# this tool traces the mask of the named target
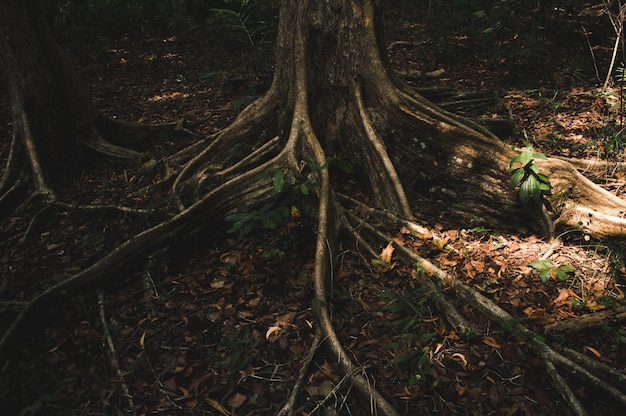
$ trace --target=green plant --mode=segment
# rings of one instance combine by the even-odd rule
[[[273,24],[262,18],[263,13],[259,11],[263,5],[261,1],[252,1],[242,0],[234,3],[239,4],[238,9],[224,8],[211,8],[211,16],[207,22],[209,26],[218,29],[222,32],[229,32],[229,36],[223,37],[234,41],[250,49],[252,53],[252,59],[253,69],[258,72],[272,72],[273,47],[272,28]]]
[[[570,265],[565,265],[557,266],[549,260],[540,260],[538,261],[530,262],[529,265],[540,273],[541,282],[546,283],[552,278],[564,281],[567,280],[569,274],[575,271],[574,267]]]
[[[536,159],[547,160],[546,156],[541,153],[534,152],[532,146],[522,147],[522,152],[511,159],[509,168],[511,173],[511,186],[517,190],[520,199],[524,204],[530,201],[539,202],[543,200],[545,196],[550,194],[551,186],[547,176],[539,173],[539,168],[535,161]]]
[[[421,321],[421,317],[429,311],[427,300],[428,300],[423,291],[419,290],[412,293],[408,296],[394,292],[386,292],[379,295],[385,302],[382,310],[390,313],[391,318],[385,321],[394,329],[396,335],[391,339],[393,340],[382,348],[395,351],[395,357],[390,361],[395,364],[399,364],[410,361],[419,355],[422,355],[418,361],[420,368],[420,374],[425,375],[423,367],[428,356],[424,357],[424,352],[428,345],[437,335],[432,332],[428,332],[424,333],[420,327]]]
[[[257,210],[250,210],[250,207],[244,205],[240,206],[237,212],[228,215],[223,219],[234,224],[228,230],[229,234],[239,232],[239,239],[244,237],[254,230],[264,229],[269,230],[274,230],[285,222],[291,215],[291,210],[286,206],[276,206],[274,202],[268,202]]]
[[[229,337],[223,337],[217,349],[224,350],[228,350],[228,359],[217,364],[225,368],[226,372],[231,375],[241,370],[245,369],[256,356],[258,352],[257,348],[261,342],[261,338],[254,339],[252,332],[248,326],[237,329],[236,333]]]
[[[603,150],[600,156],[604,159],[617,159],[621,157],[626,149],[626,129],[614,121],[609,121],[599,128],[592,130],[592,137],[593,137],[602,144]]]

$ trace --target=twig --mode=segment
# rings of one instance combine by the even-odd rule
[[[119,362],[117,358],[117,354],[115,346],[109,330],[108,323],[105,313],[104,304],[104,299],[103,290],[98,290],[98,300],[99,314],[103,329],[103,336],[109,348],[110,354],[110,360],[112,368],[115,370],[119,378],[121,387],[126,397],[129,408],[124,411],[129,414],[136,415],[134,403],[132,395],[125,380],[124,373],[121,369]]]
[[[301,369],[288,399],[281,409],[277,414],[277,416],[288,416],[294,414],[294,407],[296,403],[297,397],[303,385],[304,378],[319,346],[322,339],[322,334],[320,328],[317,327],[313,341],[308,353],[302,365]]]
[[[358,367],[353,369],[352,373],[346,373],[342,378],[333,388],[322,400],[317,403],[316,407],[309,412],[309,415],[313,415],[319,409],[333,396],[335,396],[336,393],[346,381],[352,379],[350,378],[358,372],[365,370],[362,368]]]
[[[589,39],[589,33],[584,26],[581,25],[583,32],[587,42],[588,47],[590,51],[595,72],[597,80],[601,83],[601,80],[594,51]]]

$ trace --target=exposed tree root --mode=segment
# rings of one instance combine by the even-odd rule
[[[605,325],[614,324],[620,324],[626,321],[626,308],[622,306],[612,309],[608,309],[573,319],[569,319],[555,322],[550,324],[545,327],[545,331],[549,333],[574,334],[590,330],[599,329]]]
[[[120,214],[124,214],[125,216],[146,218],[149,215],[153,214],[157,217],[163,217],[163,213],[152,210],[141,209],[107,204],[103,205],[73,205],[59,201],[47,201],[44,205],[32,218],[26,230],[20,239],[20,244],[31,238],[38,228],[49,216],[53,211],[61,209],[67,210],[73,212],[86,212]]]
[[[596,362],[589,360],[572,360],[550,348],[539,336],[517,322],[516,319],[489,299],[438,267],[428,260],[405,248],[396,244],[395,247],[401,257],[413,264],[419,264],[421,269],[426,271],[429,276],[437,280],[446,287],[452,289],[459,298],[492,321],[509,330],[516,337],[527,344],[529,348],[544,360],[548,372],[562,396],[574,412],[581,415],[586,414],[580,403],[566,382],[556,369],[555,366],[567,373],[576,377],[582,382],[601,390],[626,407],[626,395],[601,377],[607,373],[603,367],[589,364]],[[385,235],[371,227],[365,229],[383,243],[393,241],[391,237]],[[621,380],[625,375],[614,370],[615,375],[611,380]],[[416,274],[426,274],[423,272],[416,272]]]
[[[626,202],[620,198],[598,186],[576,171],[570,163],[561,160],[552,158],[545,161],[538,161],[539,166],[543,169],[549,178],[553,188],[553,195],[549,197],[550,203],[557,216],[555,220],[555,225],[561,225],[569,228],[578,229],[583,232],[598,238],[621,236],[626,235]]]
[[[82,271],[42,292],[29,301],[0,340],[0,357],[4,358],[24,327],[36,319],[38,313],[59,298],[106,283],[110,284],[125,277],[123,272],[145,261],[153,252],[165,247],[177,238],[190,236],[202,231],[208,219],[222,216],[237,206],[240,201],[262,201],[272,197],[273,192],[268,180],[260,175],[267,167],[262,167],[258,170],[252,170],[247,174],[234,178],[211,191],[203,198],[176,216],[142,232],[122,244],[100,260]]]

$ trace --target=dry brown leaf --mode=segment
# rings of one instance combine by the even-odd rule
[[[449,241],[450,240],[449,237],[440,237],[434,236],[433,239],[433,243],[438,249],[443,250]]]
[[[564,304],[569,297],[570,293],[569,289],[561,289],[558,296],[554,301],[555,304],[560,306]]]
[[[585,346],[585,350],[586,349],[592,353],[598,358],[601,358],[602,356],[602,355],[599,351],[594,348],[587,346]]]
[[[192,399],[185,401],[185,406],[192,409],[196,408],[198,404],[198,400],[196,398],[192,398]]]
[[[231,413],[227,410],[217,401],[209,398],[205,398],[205,401],[219,413],[224,416],[231,416]]]
[[[493,337],[489,336],[485,336],[482,340],[485,344],[495,349],[497,349],[501,348],[501,346]]]
[[[244,395],[240,393],[236,392],[227,400],[227,404],[234,409],[241,407],[245,402],[247,400],[247,396]]]
[[[394,250],[393,243],[394,242],[389,242],[389,243],[382,251],[380,255],[380,259],[384,262],[389,263],[391,263],[392,254]]]
[[[467,367],[467,360],[463,354],[459,353],[453,353],[451,357],[453,360],[461,364],[464,369],[468,368]]]

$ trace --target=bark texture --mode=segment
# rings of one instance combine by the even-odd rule
[[[58,185],[63,179],[73,175],[86,165],[94,152],[114,159],[137,160],[142,156],[137,152],[128,150],[105,141],[98,132],[99,114],[86,91],[80,84],[70,64],[52,34],[49,19],[51,15],[45,8],[48,3],[38,0],[8,0],[0,3],[0,58],[10,99],[14,131],[10,156],[0,187],[0,202],[7,202],[13,192],[24,188],[27,182],[34,182],[34,189],[41,194],[51,196]]]

